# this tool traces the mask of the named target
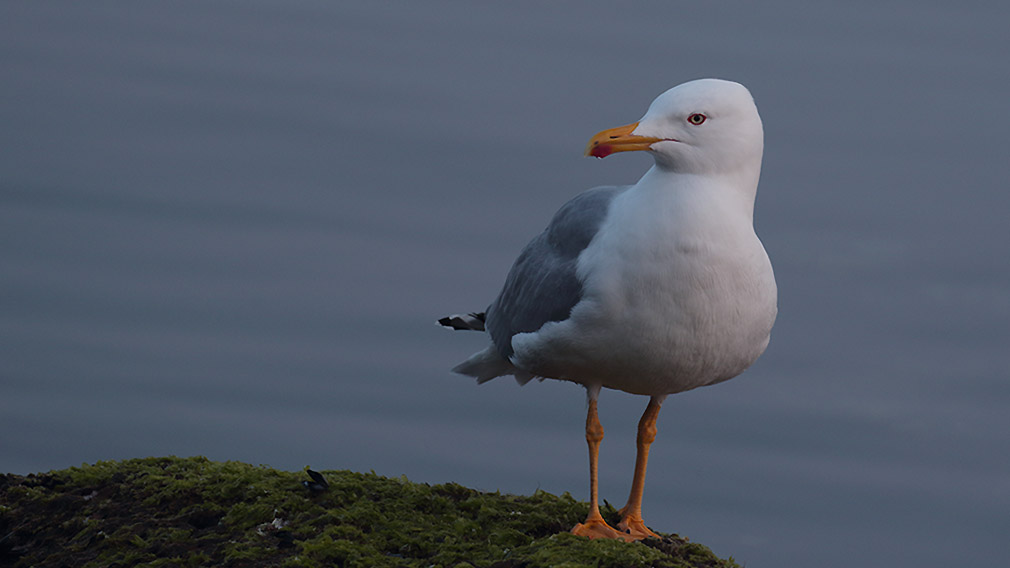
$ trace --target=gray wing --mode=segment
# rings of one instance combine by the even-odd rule
[[[561,207],[544,231],[526,246],[510,270],[501,293],[487,310],[486,326],[497,349],[504,358],[509,359],[513,353],[511,339],[515,334],[537,331],[547,322],[567,320],[572,309],[581,300],[582,284],[576,276],[577,259],[596,234],[605,217],[614,198],[629,187],[611,187],[593,188],[580,194]]]

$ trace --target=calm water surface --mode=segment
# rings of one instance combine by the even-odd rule
[[[645,509],[650,526],[687,535],[749,566],[995,565],[1005,560],[1010,527],[1010,242],[1006,180],[1008,63],[1007,11],[931,2],[847,3],[816,8],[801,2],[720,5],[564,3],[477,7],[467,3],[44,3],[8,2],[0,9],[0,471],[26,473],[109,459],[171,454],[242,460],[285,468],[347,468],[511,492],[587,492],[583,392],[570,384],[493,382],[480,388],[447,369],[484,344],[482,336],[446,333],[432,324],[439,315],[487,306],[520,248],[574,193],[595,185],[632,182],[649,166],[647,155],[585,160],[580,152],[591,133],[637,119],[655,95],[680,82],[707,75],[735,79],[750,86],[765,120],[766,152],[756,223],[777,270],[781,314],[768,353],[741,378],[669,399],[649,470]],[[599,407],[608,434],[602,449],[601,494],[614,504],[626,498],[634,457],[634,430],[645,399],[606,391]]]

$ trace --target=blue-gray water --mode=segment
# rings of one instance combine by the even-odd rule
[[[567,198],[592,185],[633,182],[650,163],[646,155],[619,155],[600,161],[580,157],[591,133],[637,119],[655,95],[677,83],[707,75],[735,79],[752,88],[766,125],[766,152],[756,224],[776,267],[781,314],[768,353],[740,379],[668,399],[650,464],[645,511],[650,526],[687,535],[751,566],[990,566],[1005,562],[1010,522],[1010,194],[1007,185],[1010,13],[977,3],[907,2],[828,3],[523,3],[519,4],[324,2],[107,3],[5,2],[0,13],[0,471],[25,473],[108,459],[171,454],[242,460],[285,468],[350,468],[430,482],[454,481],[489,490],[587,493],[583,392],[574,385],[500,380],[481,387],[446,370],[483,345],[484,337],[436,329],[435,317],[487,306],[520,248]],[[645,399],[606,391],[599,407],[608,434],[602,449],[601,496],[618,505],[626,498],[634,457],[634,430]]]

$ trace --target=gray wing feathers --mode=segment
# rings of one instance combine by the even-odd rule
[[[546,229],[526,246],[512,267],[500,294],[487,310],[486,327],[498,351],[506,360],[513,354],[511,339],[515,334],[537,331],[547,322],[567,320],[572,309],[581,300],[582,284],[575,273],[578,257],[595,236],[607,213],[613,199],[628,188],[622,187],[600,187],[583,192],[564,205],[555,215]]]

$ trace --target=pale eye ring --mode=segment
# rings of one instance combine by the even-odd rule
[[[695,113],[688,116],[688,122],[694,125],[699,125],[705,122],[707,118],[704,114]]]

